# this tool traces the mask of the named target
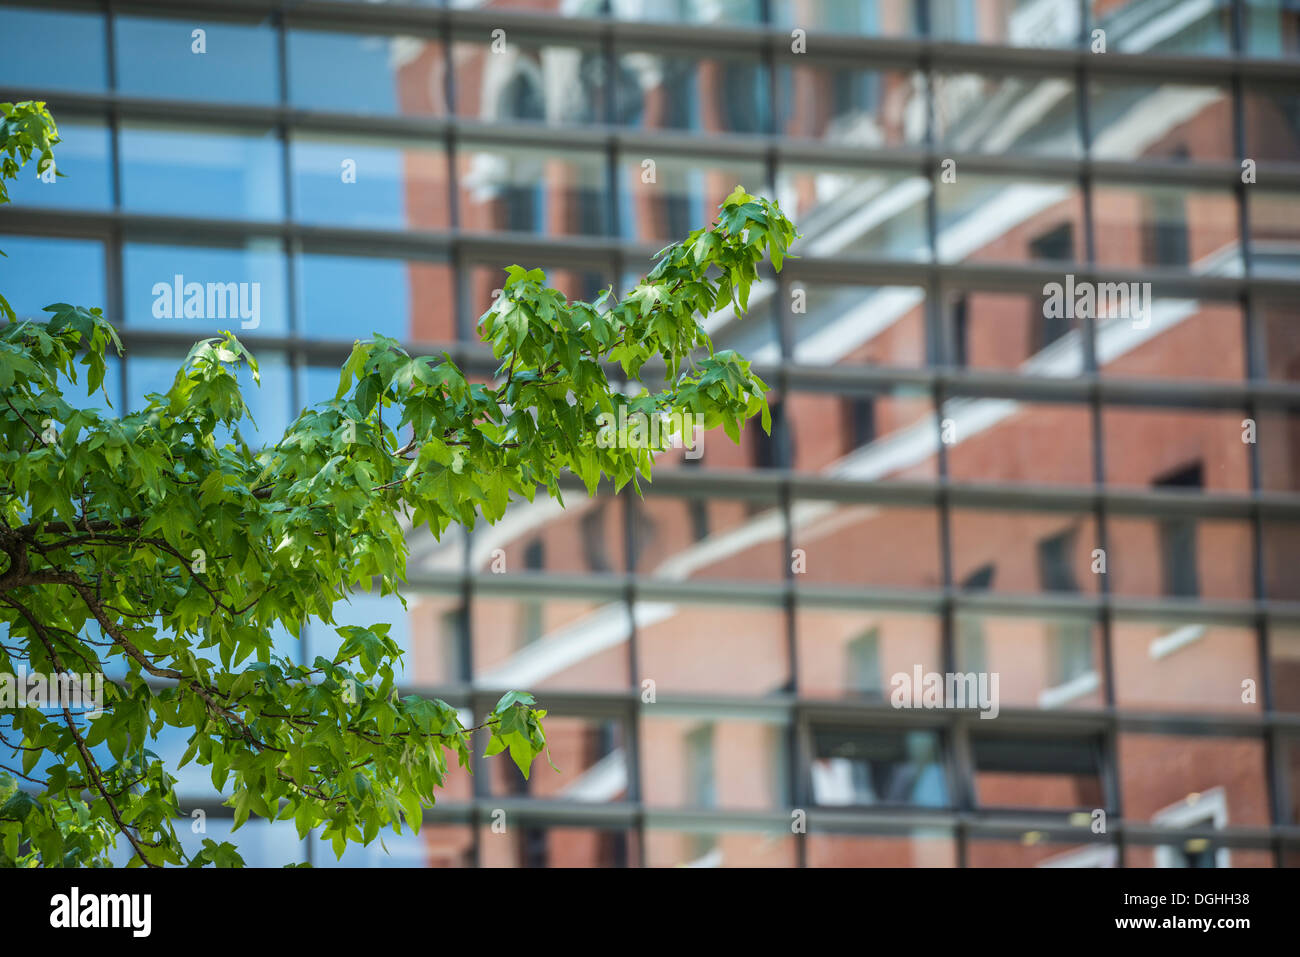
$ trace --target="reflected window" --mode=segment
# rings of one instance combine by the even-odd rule
[[[852,640],[846,647],[846,668],[850,690],[861,696],[877,698],[882,697],[883,680],[881,672],[879,630],[874,628]]]
[[[685,737],[685,771],[687,786],[687,800],[690,805],[704,808],[716,806],[716,789],[714,777],[714,725],[705,723]]]
[[[943,770],[939,736],[931,731],[890,732],[853,729],[820,728],[813,731],[812,793],[817,804],[835,806],[872,805],[907,805],[937,807],[948,804],[948,791]]]
[[[1144,238],[1147,250],[1146,261],[1156,266],[1177,266],[1184,267],[1189,263],[1188,240],[1188,230],[1185,199],[1173,192],[1161,192],[1149,198],[1150,212],[1147,217]]]
[[[1105,806],[1101,783],[1101,741],[1093,738],[990,736],[973,736],[971,744],[975,771],[976,799],[980,807],[1037,808],[1097,808]]]
[[[612,570],[612,564],[608,553],[606,527],[609,512],[608,501],[602,501],[585,513],[580,520],[582,545],[587,568],[593,572],[608,572]]]
[[[1197,564],[1196,519],[1193,515],[1160,519],[1159,533],[1165,595],[1172,597],[1197,597],[1200,592]],[[1203,487],[1202,465],[1198,462],[1154,482],[1156,489],[1183,489],[1198,490]]]
[[[856,396],[844,399],[845,408],[843,422],[845,433],[844,453],[847,453],[871,443],[876,439],[875,416],[875,398],[871,396]]]

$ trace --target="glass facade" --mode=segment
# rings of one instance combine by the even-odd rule
[[[735,185],[778,198],[803,235],[782,273],[757,286],[745,321],[726,311],[709,321],[715,343],[744,352],[772,387],[773,433],[706,434],[701,457],[665,452],[648,492],[516,504],[497,526],[410,541],[408,602],[357,594],[339,623],[388,621],[406,653],[403,683],[481,716],[507,688],[534,690],[548,711],[553,762],[526,781],[500,759],[450,781],[420,833],[349,851],[343,864],[386,866],[1272,866],[1300,860],[1300,171],[1300,12],[1292,2],[1121,0],[717,0],[533,0],[364,3],[74,2],[0,3],[0,99],[46,99],[64,134],[54,183],[25,171],[0,219],[0,287],[22,317],[60,300],[104,307],[129,348],[108,379],[124,408],[164,386],[193,339],[232,325],[262,362],[262,387],[247,386],[261,437],[277,435],[297,409],[330,395],[352,341],[379,331],[417,352],[449,352],[479,382],[496,368],[474,329],[511,263],[538,266],[571,299],[631,288],[661,246],[704,224]],[[153,286],[178,278],[257,286],[258,314],[223,320],[159,316]],[[958,672],[998,676],[998,711],[894,706],[900,678]],[[335,862],[331,849],[279,821],[234,834],[249,863]],[[219,838],[230,814],[200,774],[184,774],[182,807],[206,809]],[[327,653],[338,637],[314,622],[293,654]]]

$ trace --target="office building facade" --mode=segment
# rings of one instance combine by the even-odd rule
[[[259,296],[235,329],[263,366],[250,402],[262,438],[280,433],[300,407],[331,397],[351,342],[379,331],[419,353],[448,353],[482,382],[496,367],[474,330],[512,263],[540,267],[570,299],[631,290],[661,247],[705,223],[736,184],[778,199],[802,233],[794,258],[755,289],[748,314],[711,317],[714,343],[743,352],[773,389],[774,431],[704,435],[700,453],[665,452],[647,492],[518,503],[498,526],[411,540],[409,603],[358,593],[339,623],[391,621],[406,651],[404,684],[482,715],[506,689],[532,690],[546,708],[556,774],[542,763],[527,782],[501,759],[452,780],[419,834],[348,852],[343,863],[430,866],[1287,866],[1300,858],[1300,11],[1288,0],[874,0],[363,2],[57,2],[0,4],[0,99],[46,99],[64,134],[53,184],[26,170],[0,220],[0,288],[23,316],[57,300],[103,306],[128,347],[108,379],[116,406],[164,389],[192,341],[236,322],[157,315],[155,285],[173,280],[248,283]],[[291,823],[255,823],[235,835],[249,863],[334,862],[327,845],[299,841]],[[207,810],[210,837],[230,824],[202,769],[184,769],[182,805]],[[968,708],[924,694],[928,676],[974,675]],[[314,622],[288,655],[327,653],[332,629]]]

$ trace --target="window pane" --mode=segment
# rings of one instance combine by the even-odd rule
[[[125,320],[128,326],[193,332],[214,336],[228,328],[241,335],[263,335],[287,332],[289,328],[284,257],[278,240],[254,239],[241,248],[209,248],[182,245],[127,242],[123,248],[124,291],[126,306]]]
[[[1093,550],[1099,546],[1093,518],[1090,514],[953,508],[950,517],[953,576],[958,586],[966,589],[1018,594],[1095,594],[1098,590],[1098,575],[1093,573]]]
[[[533,502],[515,501],[508,509],[505,517],[496,525],[480,524],[472,533],[470,564],[473,571],[507,575],[524,574],[609,574],[625,571],[623,501],[607,495],[591,498],[584,496],[566,497],[566,506],[562,507],[547,496],[539,497]]]
[[[284,215],[280,144],[273,132],[212,127],[199,130],[179,126],[147,125],[124,121],[121,131],[123,205],[128,211],[169,214],[188,217],[239,218],[262,220],[279,219]]]
[[[1251,268],[1254,274],[1262,276],[1274,276],[1292,279],[1300,278],[1300,226],[1296,226],[1300,213],[1300,197],[1295,194],[1253,189],[1247,192],[1250,222]]]
[[[1222,54],[1230,52],[1230,9],[1219,5],[1209,4],[1189,8],[1186,16],[1170,17],[1168,7],[1154,6],[1144,0],[1090,0],[1090,28],[1105,30],[1106,50],[1127,53],[1198,54]]]
[[[764,193],[765,174],[759,163],[734,160],[718,161],[664,157],[642,157],[625,153],[620,157],[619,216],[623,238],[646,242],[677,241],[691,231],[713,220],[722,201],[740,184],[753,193]]]
[[[1097,259],[1100,264],[1128,269],[1140,266],[1187,270],[1196,273],[1233,274],[1241,269],[1240,238],[1236,201],[1230,191],[1158,186],[1129,186],[1098,184],[1092,196],[1097,235],[1106,239],[1097,243]]]
[[[733,831],[701,830],[679,831],[652,826],[647,828],[644,837],[648,867],[696,867],[791,868],[797,866],[797,850],[794,837],[789,833],[788,827],[766,831]]]
[[[959,368],[1016,371],[1026,375],[1054,377],[1072,377],[1081,374],[1083,361],[1080,320],[1073,309],[1054,308],[1043,295],[975,290],[951,292],[947,299],[948,360]]]
[[[1092,81],[1089,90],[1089,115],[1092,126],[1091,150],[1093,157],[1114,160],[1136,160],[1230,162],[1235,158],[1231,93],[1227,87],[1181,83],[1100,78]]]
[[[455,115],[490,122],[533,122],[554,125],[578,125],[604,122],[604,59],[596,46],[556,45],[517,41],[512,34],[506,39],[504,50],[495,49],[496,42],[477,42],[477,34],[456,39],[452,47],[452,60],[455,73]]]
[[[968,866],[980,868],[1014,867],[1078,868],[1117,867],[1119,860],[1117,847],[1103,838],[1094,837],[1085,830],[1076,843],[1060,840],[1047,840],[1041,831],[1027,831],[1019,840],[1010,840],[976,837],[968,844]]]
[[[1107,518],[1108,553],[1107,558],[1111,587],[1116,595],[1144,597],[1198,597],[1207,599],[1246,600],[1253,598],[1253,540],[1248,520],[1202,518],[1184,514],[1152,518],[1113,514]]]
[[[701,22],[725,24],[749,24],[762,22],[761,0],[718,0],[708,3],[700,3],[696,0],[609,0],[611,16],[616,19],[660,21],[665,22]]]
[[[1255,311],[1257,317],[1259,334],[1262,340],[1265,367],[1262,371],[1270,379],[1287,382],[1300,382],[1300,306],[1293,302],[1256,300]]]
[[[836,868],[881,867],[887,868],[908,867],[957,867],[956,845],[951,832],[938,829],[918,829],[899,833],[864,834],[809,831],[807,839],[807,866]]]
[[[942,671],[941,626],[938,616],[886,609],[855,609],[823,607],[801,603],[796,608],[797,651],[799,658],[799,689],[801,696],[860,699],[883,704],[892,692],[892,677],[900,673],[910,676],[919,664],[923,674]]]
[[[1265,597],[1275,600],[1300,601],[1300,523],[1293,520],[1266,518],[1262,523],[1261,532],[1265,583]]]
[[[673,129],[715,133],[760,133],[768,130],[770,101],[766,71],[755,60],[726,57],[707,58],[642,51],[625,51],[616,56],[617,85],[614,91],[616,122],[621,125],[653,130]]]
[[[289,101],[295,105],[324,111],[390,115],[445,116],[445,66],[441,42],[416,36],[349,33],[293,29],[287,31]]]
[[[552,15],[558,17],[596,17],[605,13],[606,0],[414,0],[417,4],[444,5],[453,9],[472,9],[489,8],[508,10],[519,10],[538,15]]]
[[[1300,54],[1300,12],[1290,0],[1245,0],[1245,30],[1244,45],[1252,56],[1271,57],[1293,57]]]
[[[1119,707],[1140,710],[1228,713],[1246,715],[1260,711],[1260,702],[1243,702],[1243,680],[1250,679],[1258,683],[1259,668],[1256,630],[1245,626],[1130,620],[1116,620],[1112,629],[1116,679],[1116,702]]]
[[[1246,156],[1255,160],[1261,165],[1300,163],[1300,92],[1291,85],[1275,85],[1247,82],[1243,89],[1243,103]]]
[[[641,600],[634,603],[638,634],[638,684],[647,679],[654,681],[658,696],[666,697],[705,693],[755,696],[778,692],[787,686],[790,670],[787,652],[786,617],[780,608],[703,605],[662,601]]]
[[[811,0],[770,0],[773,21],[787,31],[794,27],[844,34],[857,34],[877,36],[913,36],[919,33],[918,9],[920,0]]]
[[[930,0],[931,34],[939,39],[988,44],[1039,47],[1071,46],[1077,44],[1080,28],[1079,4],[1073,0],[1047,0],[1043,2],[1026,4],[1004,0]]]
[[[1265,491],[1293,493],[1300,492],[1300,407],[1294,408],[1261,408],[1258,413],[1258,435],[1260,474],[1260,488]]]
[[[295,135],[291,144],[294,216],[298,221],[352,226],[423,229],[441,229],[449,226],[446,152],[439,146],[408,146],[401,142],[372,139],[362,141],[340,137]]]
[[[50,314],[43,312],[44,306],[64,302],[87,307],[106,308],[104,247],[101,241],[30,236],[0,235],[0,250],[6,255],[3,259],[4,277],[0,294],[4,295],[19,320],[47,321]]]
[[[796,469],[861,480],[931,478],[937,475],[938,429],[928,391],[920,388],[900,387],[890,390],[864,391],[849,393],[795,393],[786,402],[792,448],[791,461]]]
[[[959,173],[955,182],[937,184],[938,228],[938,258],[945,262],[1074,262],[1084,259],[1081,193],[1073,182]]]
[[[801,256],[861,256],[916,261],[929,259],[929,242],[926,229],[926,200],[931,186],[924,177],[887,171],[840,170],[827,167],[806,167],[786,163],[777,175],[776,197],[782,208],[799,226],[800,236],[791,249]]]
[[[774,498],[769,501],[733,501],[719,498],[670,496],[649,494],[642,500],[628,498],[634,510],[634,546],[638,574],[670,581],[721,579],[778,582],[784,579],[788,559],[784,552],[784,517]],[[715,442],[728,440],[716,435]]]
[[[935,78],[935,99],[936,145],[942,149],[958,152],[1003,153],[1060,156],[1079,156],[1082,151],[1075,84],[1071,77],[1028,74],[981,74],[970,72],[939,72]]]
[[[1050,615],[1034,616],[992,615],[963,610],[954,619],[954,637],[958,673],[987,675],[988,699],[979,701],[980,708],[988,715],[1001,708],[1086,709],[1105,707],[1105,684],[1101,632],[1095,620],[1081,615]],[[995,695],[991,684],[994,673],[999,677]]]
[[[640,724],[644,801],[647,806],[698,809],[763,809],[780,807],[788,803],[788,773],[785,763],[786,727],[780,723],[740,720],[718,720],[704,716],[642,718]]]
[[[931,731],[881,731],[849,728],[821,727],[812,730],[811,790],[814,803],[823,806],[897,806],[945,807],[949,804],[948,786],[945,774],[939,735]]]
[[[628,644],[631,623],[626,606],[620,601],[604,602],[586,599],[525,597],[507,598],[480,596],[472,604],[473,659],[477,686],[505,690],[518,688],[582,690],[611,690],[627,688],[629,677]]]
[[[295,258],[299,313],[298,328],[311,338],[365,339],[375,332],[406,342],[450,343],[457,338],[452,304],[454,279],[449,263],[439,260],[421,260],[328,252],[304,251]]]
[[[1190,838],[1151,846],[1143,845],[1129,845],[1126,849],[1125,866],[1132,868],[1273,868],[1273,852],[1269,850],[1233,847],[1203,838]]]
[[[808,66],[781,66],[777,86],[780,134],[875,148],[918,144],[924,140],[926,111],[924,73],[904,70],[861,70],[850,65]]]
[[[928,359],[925,325],[925,291],[922,287],[902,286],[865,286],[811,282],[795,282],[789,286],[794,362],[805,364],[892,366],[916,368],[926,366]]]
[[[1109,406],[1102,409],[1102,418],[1107,484],[1131,487],[1150,487],[1168,491],[1182,490],[1189,494],[1199,489],[1245,493],[1250,487],[1250,445],[1243,441],[1243,410],[1155,408],[1131,406]]]
[[[112,206],[112,167],[110,131],[102,120],[79,118],[60,113],[56,118],[61,142],[54,147],[54,175],[38,171],[35,157],[23,170],[18,177],[7,183],[11,203],[20,206],[72,208],[103,210]]]
[[[1105,807],[1101,779],[1101,742],[1091,738],[1026,737],[987,734],[973,736],[971,742],[977,804],[982,808],[1088,810]]]
[[[1106,297],[1107,307],[1119,314],[1097,320],[1097,360],[1104,374],[1134,378],[1185,378],[1238,381],[1247,374],[1245,328],[1239,303],[1151,296],[1149,290],[1129,284],[1096,285],[1097,298]]]
[[[456,155],[461,228],[473,231],[508,231],[546,235],[593,236],[606,234],[608,210],[603,157],[598,152],[569,150],[561,152],[528,148],[475,146],[464,142]]]
[[[1000,482],[1042,484],[1090,485],[1093,481],[1092,418],[1088,404],[1035,402],[992,397],[951,399],[944,402],[942,423],[950,477],[956,482]]]
[[[278,64],[275,33],[269,26],[204,20],[200,24],[191,19],[157,19],[118,14],[114,18],[115,59],[120,92],[163,99],[183,99],[264,104],[278,100]]]
[[[803,553],[794,557],[794,568],[798,585],[846,585],[872,588],[893,587],[929,588],[940,587],[938,513],[934,508],[802,499],[792,504],[793,545]],[[898,542],[898,547],[885,548],[863,547],[869,543]]]
[[[1279,621],[1269,622],[1268,631],[1270,666],[1272,676],[1273,708],[1279,711],[1300,712],[1300,625]],[[1293,760],[1300,759],[1300,741],[1292,742]],[[1293,790],[1293,801],[1300,803],[1300,791]]]
[[[1270,816],[1265,770],[1265,749],[1263,740],[1246,737],[1185,736],[1120,732],[1118,744],[1118,769],[1125,817],[1137,821],[1147,821],[1172,828],[1181,827],[1209,828],[1269,826]]]
[[[0,86],[28,89],[69,89],[99,92],[107,88],[105,28],[103,17],[100,13],[0,8],[0,36],[5,37],[5,55],[0,60]],[[57,43],[58,56],[51,56],[51,43]]]
[[[609,868],[638,866],[634,833],[622,830],[569,827],[550,827],[530,824],[525,818],[524,824],[512,823],[506,832],[496,833],[489,827],[480,828],[479,837],[480,867],[538,868],[549,867],[571,868],[576,867]]]

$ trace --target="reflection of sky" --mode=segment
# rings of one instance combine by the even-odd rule
[[[275,33],[267,26],[251,26],[185,19],[149,19],[118,14],[114,23],[118,87],[124,93],[151,97],[265,104],[278,100]],[[205,31],[205,53],[194,53],[192,32],[199,27]]]
[[[299,307],[304,334],[314,338],[339,339],[368,339],[373,332],[404,340],[409,336],[410,296],[410,276],[407,263],[400,260],[345,256],[304,254],[297,261]],[[309,404],[331,398],[337,382],[337,370],[332,370],[328,393],[309,399]],[[309,390],[309,396],[319,394]]]
[[[397,113],[396,82],[390,62],[391,38],[289,29],[287,36],[289,100],[295,105],[331,111],[390,114]]]
[[[0,9],[0,37],[4,37],[4,55],[0,57],[0,86],[33,87],[60,89],[105,90],[107,75],[102,15],[77,12],[52,12],[24,9]],[[57,56],[51,56],[50,36],[57,37]]]
[[[20,319],[46,320],[50,316],[41,310],[49,304],[64,302],[91,307],[105,307],[104,266],[104,247],[99,241],[0,235],[0,249],[6,256],[0,258],[0,290]]]
[[[308,408],[333,399],[341,377],[340,369],[330,366],[302,366],[300,370],[300,385],[303,407]]]
[[[127,243],[122,250],[127,324],[131,326],[160,328],[172,331],[193,331],[215,336],[220,330],[229,329],[237,334],[268,334],[288,331],[284,257],[276,241],[252,241],[248,248],[237,249]],[[194,319],[153,317],[154,285],[161,282],[173,287],[176,274],[182,275],[186,283],[258,283],[260,287],[260,326],[243,330],[240,317]],[[180,303],[172,302],[173,316],[183,310],[184,296]]]
[[[405,151],[400,148],[322,139],[318,140],[294,138],[291,149],[293,199],[296,220],[307,222],[320,222],[357,226],[402,228],[407,225],[404,197],[405,181]],[[355,162],[355,182],[344,182],[344,161]]]
[[[37,166],[38,158],[34,155],[16,179],[9,181],[8,186],[10,198],[14,205],[90,209],[108,209],[111,204],[110,134],[107,127],[101,124],[85,124],[56,118],[60,139],[54,150],[56,171],[61,174],[52,182],[42,181]]]
[[[180,128],[150,128],[132,123],[124,123],[120,135],[122,192],[124,205],[128,210],[192,217],[279,219],[284,215],[279,144],[273,133],[245,134],[188,131]]]

